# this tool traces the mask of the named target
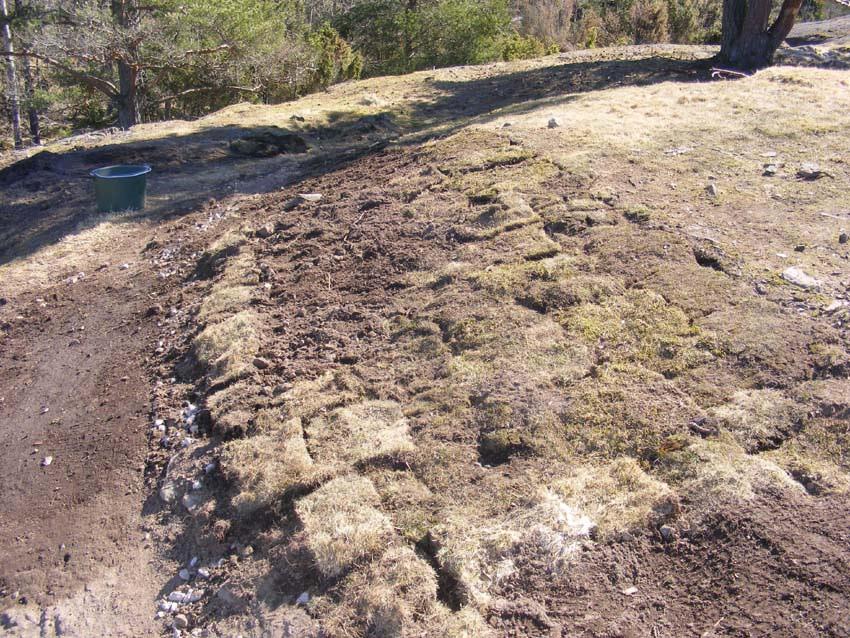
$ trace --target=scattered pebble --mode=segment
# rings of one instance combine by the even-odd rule
[[[178,572],[178,574],[179,578],[185,581],[187,581],[191,579],[191,575],[188,569],[184,568]]]
[[[631,586],[621,591],[622,594],[627,596],[631,596],[637,593],[638,591],[637,587],[633,586]]]
[[[186,615],[182,614],[177,614],[174,619],[173,626],[178,629],[183,629],[188,627],[188,619]]]
[[[204,472],[205,474],[209,474],[213,472],[216,468],[216,464],[215,462],[211,462],[206,464],[204,468]]]
[[[270,365],[269,361],[261,357],[255,357],[253,361],[253,365],[257,368],[261,370],[269,369]]]
[[[806,248],[806,246],[801,244],[802,245],[796,245],[794,248],[795,252],[804,252]]]
[[[677,535],[677,531],[675,527],[668,525],[662,525],[659,530],[659,531],[664,542],[669,542],[674,541]]]
[[[208,568],[203,567],[198,569],[197,573],[198,577],[204,579],[208,579],[210,576],[210,572]]]
[[[126,270],[130,268],[130,264],[128,263],[124,263],[119,266],[119,268],[122,270]]]
[[[838,240],[839,244],[846,244],[848,241],[848,234],[845,232],[841,232],[839,235]]]
[[[51,465],[53,461],[53,457],[51,456],[45,456],[40,464],[44,467],[46,467]]]
[[[717,186],[713,183],[709,183],[706,187],[705,192],[711,197],[715,197],[718,195],[718,191]]]
[[[552,118],[548,121],[548,125],[547,125],[549,129],[557,128],[560,126],[558,121],[556,118]]]
[[[298,195],[305,201],[310,202],[316,202],[322,199],[322,194],[318,193],[303,193]]]
[[[303,593],[299,595],[295,602],[296,602],[297,605],[305,605],[309,603],[310,597],[308,592],[303,592]]]

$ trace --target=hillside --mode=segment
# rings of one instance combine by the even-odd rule
[[[850,199],[850,71],[776,67],[737,81],[711,81],[704,48],[661,46],[587,51],[519,62],[447,69],[350,83],[279,106],[236,105],[195,122],[171,122],[64,141],[0,171],[0,473],[5,496],[0,514],[0,626],[11,636],[782,636],[850,636],[849,420],[850,416]],[[95,216],[86,172],[95,166],[142,161],[154,166],[146,213]],[[310,150],[263,157],[280,134],[272,125],[300,135]]]

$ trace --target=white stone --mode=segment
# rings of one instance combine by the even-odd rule
[[[167,481],[160,489],[159,494],[160,498],[164,503],[169,504],[173,503],[176,498],[176,489],[173,483]]]
[[[821,287],[821,282],[803,271],[799,268],[795,267],[790,267],[781,273],[781,278],[790,283],[806,289],[815,289]]]

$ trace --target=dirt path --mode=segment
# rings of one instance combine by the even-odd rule
[[[84,277],[65,280],[36,293],[26,291],[7,299],[1,310],[4,336],[0,350],[0,436],[5,443],[0,451],[0,480],[4,495],[0,508],[0,588],[4,605],[14,600],[23,608],[51,605],[87,586],[82,598],[89,622],[102,623],[98,611],[114,613],[114,605],[120,606],[124,624],[131,619],[140,630],[149,624],[150,607],[142,614],[134,613],[131,602],[145,597],[154,579],[138,577],[148,572],[148,554],[140,525],[150,390],[145,361],[152,336],[151,323],[141,318],[150,301],[152,274],[138,255],[145,234],[136,229],[112,245],[112,251],[98,255],[99,265]],[[109,592],[114,586],[134,596],[111,602]],[[65,627],[75,628],[69,617]]]

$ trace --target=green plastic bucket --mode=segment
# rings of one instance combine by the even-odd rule
[[[90,174],[94,178],[95,192],[98,210],[100,212],[108,212],[132,210],[142,210],[145,205],[147,174],[151,171],[151,167],[147,165],[115,165],[92,170]]]

